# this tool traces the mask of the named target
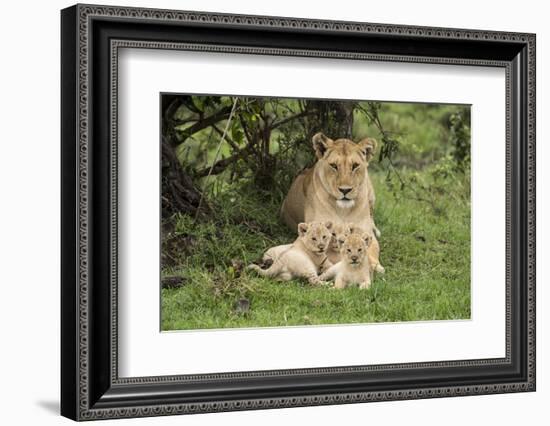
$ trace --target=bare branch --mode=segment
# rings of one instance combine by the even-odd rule
[[[215,175],[223,172],[230,164],[234,163],[240,159],[244,159],[251,152],[255,142],[249,142],[244,148],[240,149],[234,154],[228,157],[222,159],[210,166],[202,169],[196,172],[195,176],[199,178],[207,176],[211,174]]]
[[[238,98],[235,97],[230,112],[229,116],[225,125],[225,127],[219,143],[217,149],[214,159],[214,162],[211,167],[205,179],[205,185],[212,172],[213,168],[217,161],[218,155],[220,154],[221,148],[227,134],[229,128],[238,103]],[[197,219],[202,203],[204,193],[202,193],[199,201],[199,205],[197,210],[197,214],[195,216],[195,220]],[[214,132],[212,127],[210,135]]]
[[[239,147],[226,133],[225,137],[225,141],[229,143],[234,150],[239,150]],[[220,129],[214,124],[213,126],[212,124],[213,129],[221,136],[223,136],[223,131]]]
[[[239,113],[239,120],[244,133],[249,143],[253,141],[252,134],[250,133],[245,121]]]
[[[310,115],[313,113],[310,111],[304,111],[297,114],[290,116],[287,117],[277,122],[274,122],[271,126],[272,129],[274,129],[296,119],[301,118],[308,115]]]
[[[194,124],[188,127],[183,130],[178,130],[184,139],[186,139],[198,132],[219,122],[228,118],[232,108],[230,107],[224,107],[219,111],[209,116],[198,121]]]
[[[211,175],[215,175],[221,173],[231,164],[239,160],[248,149],[244,148],[235,154],[226,158],[219,160],[211,166],[200,170],[195,173],[196,177],[200,178]]]

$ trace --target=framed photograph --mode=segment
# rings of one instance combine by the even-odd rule
[[[62,85],[62,306],[61,413],[69,419],[83,420],[535,391],[535,34],[502,32],[84,5],[77,5],[61,11]]]

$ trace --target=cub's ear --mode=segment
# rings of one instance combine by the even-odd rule
[[[377,143],[375,139],[366,137],[362,140],[358,142],[358,145],[361,149],[366,158],[367,161],[371,161],[370,160],[374,155]]]
[[[362,237],[368,247],[371,244],[372,240],[372,235],[369,233],[364,233],[363,232]]]
[[[330,221],[328,221],[324,223],[327,229],[331,229],[333,227],[333,223]]]
[[[308,224],[306,223],[300,223],[298,226],[298,233],[300,236],[304,236],[306,233],[308,229]]]
[[[313,145],[317,158],[322,159],[326,152],[333,144],[333,140],[324,135],[322,132],[320,132],[315,134],[312,138]]]
[[[360,227],[353,223],[349,223],[349,232],[352,234],[360,234],[360,236],[363,232],[363,231]]]

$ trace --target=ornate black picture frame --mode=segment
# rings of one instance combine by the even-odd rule
[[[76,5],[61,11],[62,47],[62,165],[61,414],[75,420],[84,420],[378,401],[528,391],[535,391],[535,35],[517,33],[281,18],[85,5]],[[505,358],[367,366],[329,366],[325,368],[177,376],[119,378],[117,363],[117,126],[117,52],[120,47],[171,49],[351,59],[502,67],[506,72],[506,182],[506,313],[506,354]]]

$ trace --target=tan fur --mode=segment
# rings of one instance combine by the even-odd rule
[[[369,209],[370,215],[372,219],[372,223],[374,235],[378,238],[382,235],[380,231],[377,227],[374,221],[374,207],[376,199],[373,185],[369,175],[367,174],[367,184],[369,204]]]
[[[292,244],[283,244],[285,245],[281,245],[273,247],[272,247],[265,252],[262,259],[264,263],[271,260],[271,261],[275,261],[279,256],[287,250],[292,247]]]
[[[334,264],[341,260],[341,249],[344,242],[347,237],[351,232],[354,225],[350,223],[339,223],[332,226],[332,235],[331,244],[329,249],[327,253],[329,260]]]
[[[262,258],[262,262],[266,265],[271,265],[279,256],[292,247],[293,244],[286,244],[272,247],[265,252]],[[325,271],[328,267],[330,265],[340,260],[338,259],[333,261],[331,256],[332,252],[329,247],[329,251],[327,253],[327,257],[330,262],[324,262],[320,267],[318,271],[320,273]],[[338,254],[339,257],[339,251]]]
[[[313,143],[318,160],[312,168],[305,170],[295,178],[281,208],[281,216],[285,223],[294,230],[299,222],[324,221],[332,221],[335,225],[352,222],[363,229],[378,233],[372,215],[375,200],[374,189],[368,175],[368,164],[374,153],[376,143],[375,139],[366,138],[357,143],[347,139],[338,139],[334,141],[321,133],[317,133],[313,138]],[[347,194],[343,194],[342,190],[350,189]],[[380,263],[376,257],[376,263]]]
[[[369,264],[371,271],[371,279],[373,276],[373,272],[382,273],[382,275],[385,271],[385,268],[379,263],[380,247],[378,241],[375,236],[370,232],[360,228],[354,224],[350,224],[349,229],[349,233],[352,234],[364,235],[369,234],[371,238],[370,242],[367,249],[367,253],[369,260]]]
[[[322,281],[335,279],[334,289],[342,289],[351,284],[358,284],[360,289],[368,289],[371,283],[371,270],[367,253],[367,249],[373,237],[370,233],[365,233],[361,234],[355,233],[351,233],[346,239],[342,247],[342,260],[331,267],[318,278]]]
[[[271,266],[267,269],[262,269],[257,265],[249,265],[248,268],[254,270],[259,274],[263,276],[276,278],[285,281],[295,278],[306,278],[310,284],[316,285],[320,284],[318,274],[321,267],[328,268],[333,265],[327,257],[327,251],[329,247],[332,235],[330,230],[332,223],[328,221],[326,222],[321,222],[299,223],[298,228],[299,236],[291,246],[285,249],[281,249],[282,245],[268,250],[267,254],[270,250],[275,249],[272,253],[279,252]]]

